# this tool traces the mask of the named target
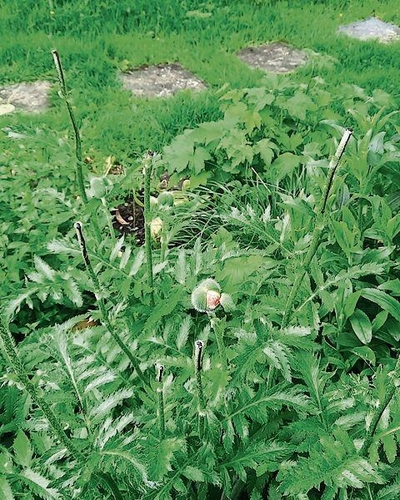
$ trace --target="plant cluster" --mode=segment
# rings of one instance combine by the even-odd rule
[[[210,499],[398,499],[400,490],[398,446],[400,365],[398,359],[400,315],[399,246],[400,241],[398,115],[385,113],[384,106],[391,106],[388,94],[377,91],[371,96],[358,87],[343,87],[330,94],[318,78],[299,88],[285,78],[273,77],[263,87],[226,91],[220,95],[222,120],[204,123],[178,137],[160,155],[146,154],[136,169],[112,175],[88,172],[81,153],[79,128],[74,127],[76,162],[63,173],[37,162],[10,171],[9,164],[0,167],[4,186],[0,200],[7,215],[2,218],[3,279],[0,336],[2,374],[0,392],[0,492],[6,500],[17,498]],[[111,209],[129,195],[143,205],[145,244],[139,247],[134,234],[119,235],[113,227]],[[159,193],[159,174],[168,169],[172,188],[185,178],[185,189]],[[59,60],[55,52],[63,98],[75,123]]]

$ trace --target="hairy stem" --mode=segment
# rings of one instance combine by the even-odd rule
[[[144,159],[144,208],[145,230],[145,248],[147,264],[147,279],[150,290],[150,305],[154,306],[155,302],[154,297],[154,287],[153,264],[151,233],[150,194],[150,187],[152,171],[152,154],[148,153]]]
[[[131,352],[111,323],[107,311],[104,300],[102,297],[102,289],[98,278],[91,264],[86,245],[83,233],[82,225],[81,221],[74,224],[77,236],[85,266],[93,284],[97,303],[100,311],[103,323],[119,347],[127,356],[139,377],[145,385],[149,385],[149,383],[145,377],[140,367],[139,362],[135,356]]]
[[[228,368],[227,365],[227,358],[225,346],[223,336],[224,327],[220,319],[217,318],[214,313],[209,313],[210,317],[211,315],[210,321],[212,329],[213,329],[217,345],[219,355],[221,363],[221,369],[226,372]]]
[[[346,147],[352,134],[352,131],[347,129],[344,133],[335,154],[330,163],[329,175],[327,179],[321,204],[317,211],[316,224],[312,236],[310,246],[299,271],[292,286],[285,308],[284,314],[281,326],[283,329],[287,326],[291,318],[293,305],[305,275],[307,273],[312,260],[319,246],[321,237],[325,224],[325,214],[330,193],[335,175]]]
[[[74,445],[65,432],[61,422],[47,403],[39,394],[38,388],[31,381],[19,356],[14,340],[11,335],[8,328],[8,323],[1,314],[0,323],[0,335],[6,356],[9,362],[11,367],[17,375],[19,380],[23,385],[33,401],[40,409],[48,421],[58,439],[73,457],[82,464],[85,462],[85,457]]]
[[[164,399],[162,379],[164,371],[164,365],[157,365],[157,374],[156,378],[158,385],[157,389],[158,397],[158,410],[159,430],[159,434],[161,442],[165,437],[165,420]]]
[[[389,378],[388,387],[384,399],[376,410],[371,421],[369,428],[368,428],[364,442],[360,450],[360,455],[366,455],[371,445],[379,423],[382,416],[384,412],[392,400],[398,388],[397,383],[400,376],[400,356],[397,361],[391,377]]]
[[[202,382],[202,362],[204,343],[200,340],[195,341],[195,354],[194,359],[195,363],[196,383],[198,399],[198,420],[199,436],[202,440],[204,436],[205,416],[205,410],[206,406],[205,399]]]
[[[68,97],[64,73],[59,54],[56,50],[52,50],[52,54],[57,73],[60,89],[60,94],[66,105],[73,131],[75,144],[75,153],[76,163],[75,170],[77,189],[84,204],[87,205],[88,199],[85,188],[84,183],[82,148],[80,132],[73,109]],[[92,224],[95,236],[98,243],[101,241],[101,233],[96,219],[92,219]]]
[[[74,134],[75,142],[76,170],[76,179],[79,192],[82,199],[85,204],[89,201],[88,200],[84,185],[82,151],[80,132],[77,123],[71,104],[68,97],[65,80],[64,73],[59,55],[56,50],[52,50],[52,54],[58,77],[61,95],[66,105],[70,119]]]

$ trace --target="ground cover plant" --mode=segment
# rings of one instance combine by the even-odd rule
[[[375,88],[364,89],[349,82],[335,86],[313,73],[295,77],[271,76],[213,90],[198,98],[178,97],[165,107],[165,119],[182,105],[176,128],[132,155],[126,143],[103,158],[101,126],[94,127],[92,120],[99,112],[89,107],[68,80],[74,81],[74,58],[66,57],[64,76],[57,51],[53,51],[51,71],[60,91],[49,122],[17,117],[5,126],[10,146],[1,152],[1,283],[0,364],[0,492],[4,498],[228,499],[398,499],[400,487],[398,471],[400,290],[399,283],[399,120],[395,95]],[[109,104],[106,109],[113,124],[127,115]],[[161,110],[161,104],[149,102],[137,111]],[[136,129],[131,115],[126,137]],[[197,14],[187,18],[195,24],[203,18]],[[30,19],[34,20],[43,10],[40,4]],[[118,144],[105,133],[107,146]],[[82,8],[94,8],[89,1]]]

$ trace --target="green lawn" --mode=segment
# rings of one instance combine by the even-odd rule
[[[122,159],[134,156],[147,149],[159,149],[185,128],[218,115],[214,91],[226,84],[234,88],[258,85],[262,80],[263,72],[250,70],[235,57],[235,52],[246,45],[284,40],[296,47],[308,49],[320,54],[313,64],[297,71],[295,78],[307,82],[311,75],[319,75],[333,86],[343,83],[356,84],[369,90],[380,88],[390,93],[399,101],[398,72],[400,61],[400,44],[385,45],[374,42],[362,42],[335,34],[337,26],[370,16],[373,11],[383,20],[400,23],[397,1],[351,3],[335,1],[324,2],[236,1],[205,3],[194,1],[180,2],[168,0],[160,2],[123,1],[115,5],[90,1],[56,2],[11,1],[5,0],[0,8],[0,30],[2,37],[0,52],[0,84],[39,79],[56,80],[50,50],[55,48],[60,52],[78,116],[82,121],[86,151],[93,147],[99,156],[114,154]],[[208,83],[210,90],[199,95],[184,93],[168,100],[135,99],[123,90],[116,76],[119,69],[147,63],[159,63],[178,61]],[[11,124],[15,128],[45,126],[59,131],[65,123],[55,89],[52,100],[54,107],[45,115],[38,117],[9,116],[1,118],[0,124]]]

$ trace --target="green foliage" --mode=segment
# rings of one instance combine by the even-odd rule
[[[217,121],[206,121],[176,137],[142,178],[143,160],[119,174],[105,173],[98,165],[84,164],[87,203],[83,203],[75,182],[68,142],[39,132],[22,143],[35,160],[19,162],[8,152],[2,152],[0,203],[2,207],[2,320],[0,332],[0,491],[3,498],[167,499],[248,498],[397,499],[400,488],[398,471],[399,407],[399,234],[398,115],[387,111],[394,105],[387,93],[347,85],[332,90],[318,77],[301,85],[287,77],[267,77],[263,86],[218,91]],[[144,250],[129,233],[121,238],[113,228],[110,212],[128,196],[137,196],[145,188],[146,245]],[[346,123],[355,130],[331,183],[329,158],[333,155]],[[160,195],[158,175],[169,170],[172,187],[188,177],[185,189]],[[215,285],[197,309],[191,303],[192,293],[200,284]],[[80,30],[90,15],[112,8],[83,1]],[[159,238],[151,241],[150,223],[158,217],[162,223]],[[191,9],[188,24],[202,22],[210,17],[199,14],[197,5]],[[58,6],[65,15],[72,6],[61,2]],[[42,142],[44,159],[35,157]]]

